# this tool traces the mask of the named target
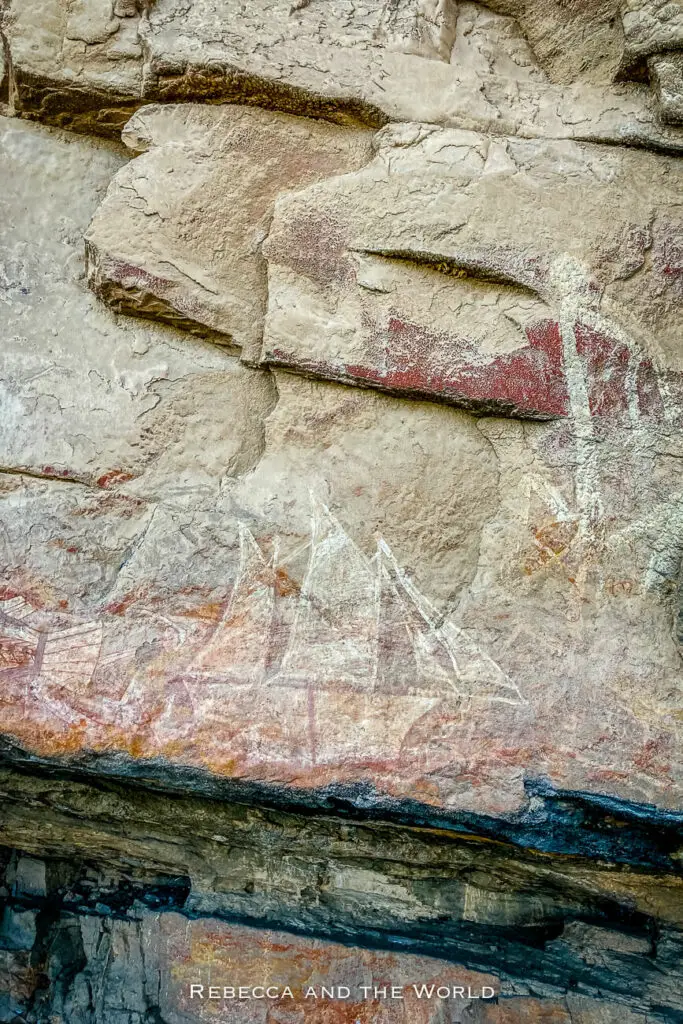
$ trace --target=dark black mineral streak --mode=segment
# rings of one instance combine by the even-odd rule
[[[508,994],[531,994],[542,999],[576,993],[649,1014],[648,1021],[683,1021],[683,912],[676,838],[680,849],[680,825],[673,820],[652,821],[644,808],[599,808],[574,795],[547,799],[542,834],[585,830],[595,844],[592,854],[549,853],[526,846],[521,832],[511,842],[503,823],[497,838],[493,821],[478,830],[423,823],[391,822],[358,809],[350,799],[326,810],[261,801],[211,796],[187,784],[184,791],[124,778],[89,777],[81,770],[5,762],[0,772],[0,862],[3,880],[0,890],[0,1021],[72,1024],[139,1024],[162,1021],[158,1000],[161,965],[150,938],[157,915],[172,913],[273,929],[365,947],[425,954],[501,977]],[[619,863],[601,854],[601,831],[614,846],[614,831],[624,836]],[[369,882],[361,894],[342,881],[348,871],[363,871]],[[483,896],[477,913],[465,912],[465,896],[474,892]],[[112,943],[120,950],[112,962]]]

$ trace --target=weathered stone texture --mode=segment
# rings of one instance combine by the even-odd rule
[[[658,54],[648,59],[648,67],[653,85],[655,89],[661,115],[665,121],[676,124],[683,122],[683,53],[679,52]]]
[[[48,947],[33,981],[48,985],[34,995],[22,964],[29,958],[25,949],[6,954],[13,972],[12,988],[6,1001],[8,1021],[28,1005],[56,1014],[66,1024],[110,1024],[115,1021],[138,1024],[157,1019],[173,1024],[201,1024],[228,1016],[236,1024],[353,1024],[381,1021],[385,1024],[435,1024],[443,1020],[481,1024],[576,1024],[645,1024],[649,1017],[629,1008],[605,1007],[602,1001],[579,995],[545,999],[534,996],[501,997],[500,981],[494,974],[470,971],[433,958],[371,951],[312,939],[297,938],[285,932],[258,930],[212,921],[188,921],[174,913],[159,914],[144,910],[138,920],[64,919],[53,924]]]
[[[621,15],[624,31],[624,60],[627,65],[636,64],[651,55],[683,48],[683,5],[677,0],[622,0]]]
[[[36,161],[34,175],[11,174],[18,195],[40,196],[25,227],[16,227],[11,309],[16,320],[10,405],[19,425],[29,402],[41,430],[9,430],[5,455],[3,640],[10,670],[3,694],[5,727],[23,743],[47,755],[80,748],[152,756],[241,778],[307,787],[364,782],[381,795],[423,800],[456,814],[467,809],[510,815],[525,805],[524,775],[545,776],[559,789],[587,790],[674,808],[680,804],[680,761],[676,758],[679,662],[672,626],[681,537],[678,487],[680,372],[674,358],[677,239],[668,226],[677,172],[662,158],[526,142],[490,143],[480,136],[409,127],[385,131],[369,168],[280,197],[265,250],[271,274],[266,352],[288,316],[302,321],[288,336],[309,349],[291,368],[318,375],[327,340],[382,323],[396,373],[414,358],[462,359],[462,377],[480,388],[477,402],[490,412],[556,416],[556,423],[523,426],[517,419],[469,419],[467,413],[278,376],[278,405],[267,373],[245,369],[218,348],[137,321],[115,320],[84,287],[79,236],[120,154],[13,122],[6,128],[9,167]],[[509,369],[529,366],[552,353],[541,401]],[[378,352],[364,350],[365,372],[341,377],[366,384]],[[438,362],[428,397],[453,400],[438,384]],[[33,281],[51,279],[49,291],[23,294]],[[446,331],[462,336],[467,364]],[[569,187],[558,181],[557,162],[568,168]],[[78,175],[81,205],[68,204]],[[630,318],[618,321],[625,289]],[[514,385],[528,404],[507,401]],[[485,279],[458,277],[461,266]]]
[[[657,125],[649,110],[645,91],[637,87],[614,88],[583,83],[574,90],[532,80],[513,60],[505,63],[503,75],[495,62],[459,61],[457,22],[453,58],[426,60],[409,41],[389,47],[382,29],[387,3],[290,4],[288,0],[275,0],[259,10],[227,0],[201,0],[189,9],[177,0],[157,0],[143,30],[148,57],[145,92],[166,99],[218,99],[261,103],[301,113],[359,117],[377,125],[386,120],[421,121],[521,135],[656,142],[679,148],[679,133]],[[556,23],[551,13],[545,31]]]
[[[498,141],[468,133],[408,125],[381,131],[375,159],[366,169],[279,199],[265,250],[269,263],[269,313],[264,342],[264,360],[317,375],[431,397],[487,411],[542,419],[568,415],[570,386],[560,324],[569,317],[589,323],[601,305],[613,320],[612,333],[634,330],[641,361],[668,362],[676,357],[680,302],[675,268],[680,236],[680,179],[677,163],[629,153],[604,155],[601,150],[569,143]],[[605,378],[604,356],[587,371]],[[645,253],[655,254],[648,266]]]
[[[400,6],[380,0],[297,3],[275,0],[255,8],[232,0],[157,0],[152,4],[112,4],[98,0],[50,0],[50,5],[12,1],[5,30],[13,69],[14,95],[18,113],[79,130],[116,134],[128,114],[145,100],[184,100],[243,102],[346,122],[359,119],[376,127],[390,120],[431,122],[450,126],[524,136],[590,139],[681,149],[681,130],[658,123],[644,84],[612,85],[607,69],[614,65],[620,37],[609,5],[582,4],[580,14],[558,3],[513,5],[500,0],[498,15],[477,4],[456,5],[455,0],[412,0]],[[536,56],[532,56],[512,18],[518,17]],[[558,84],[546,81],[544,68]]]
[[[579,856],[561,860],[438,828],[415,828],[258,808],[184,794],[165,795],[99,780],[78,782],[24,769],[0,769],[4,811],[0,827],[0,875],[4,910],[0,932],[13,1008],[31,1022],[55,1011],[68,1021],[108,1022],[122,1002],[134,1021],[148,1020],[155,1005],[165,1020],[211,1018],[210,1008],[239,1020],[239,1011],[278,1014],[289,997],[238,1001],[191,998],[190,984],[229,986],[289,985],[298,1019],[346,1020],[346,1009],[370,1021],[402,1009],[410,1022],[424,1010],[428,1022],[478,1019],[483,984],[491,1001],[485,1020],[544,1019],[561,1008],[585,1021],[616,1021],[622,1015],[674,1022],[681,1007],[681,879],[671,872],[671,832],[598,812],[591,825],[578,805],[555,826],[583,835],[586,849],[618,851],[619,866]],[[411,984],[430,984],[434,974],[467,987],[450,1002],[418,1000]],[[361,967],[371,984],[406,986],[405,1002],[355,990]],[[265,919],[275,928],[309,933],[308,940],[261,929]],[[305,1000],[305,985],[319,985],[318,1000]],[[641,863],[630,869],[624,861],[635,854]],[[233,927],[233,919],[261,928]],[[337,985],[352,989],[342,999]]]
[[[19,109],[48,122],[83,131],[95,131],[100,134],[116,134],[139,103],[142,85],[142,50],[138,31],[143,3],[113,4],[108,0],[22,0],[10,4],[6,20],[6,33],[13,74],[13,100]]]
[[[19,767],[3,785],[0,991],[0,1019],[38,1024],[153,1024],[214,1019],[212,1007],[190,1005],[177,986],[212,965],[294,979],[446,977],[436,952],[501,988],[497,1004],[255,1004],[234,1010],[246,1024],[417,1024],[541,1022],[557,1024],[673,1024],[680,1019],[683,580],[683,305],[681,5],[676,2],[381,0],[193,0],[5,0],[0,17],[0,301],[4,363],[0,376],[0,737],[4,759]],[[123,786],[112,805],[95,794]],[[140,797],[136,783],[170,792]],[[371,944],[402,952],[361,952]]]
[[[267,234],[274,200],[282,192],[353,169],[369,159],[371,134],[248,108],[225,106],[174,105],[145,108],[128,123],[123,138],[134,151],[147,153],[126,165],[116,176],[86,235],[89,282],[97,294],[119,311],[161,319],[199,333],[216,332],[241,349],[245,359],[258,360],[266,302],[266,270],[260,246]]]

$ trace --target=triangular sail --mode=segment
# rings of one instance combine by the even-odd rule
[[[393,690],[396,685],[396,672],[404,677],[408,690],[454,698],[462,696],[458,683],[458,668],[452,653],[442,641],[421,595],[403,573],[385,541],[379,540],[378,548],[383,584],[382,609],[394,607],[391,622],[383,614],[382,646],[385,653],[380,671],[380,681]],[[405,648],[406,637],[410,646],[412,656],[405,666],[387,661],[386,652],[397,643],[400,651]],[[412,680],[406,672],[406,667],[412,674]]]
[[[270,635],[274,603],[273,572],[250,531],[240,524],[240,562],[237,578],[227,609],[217,625],[207,645],[201,650],[192,667],[196,671],[229,679],[234,682],[253,683],[263,681],[266,672],[268,655],[268,639]]]
[[[372,688],[377,668],[379,589],[375,561],[367,558],[354,543],[324,504],[313,499],[311,553],[289,642],[276,681],[305,684],[346,682],[365,689]]]
[[[465,632],[447,620],[440,624],[436,610],[414,585],[399,566],[385,541],[380,540],[379,549],[385,576],[391,580],[405,610],[405,623],[412,639],[418,684],[421,689],[432,687],[443,696],[454,695],[474,699],[496,701],[514,704],[524,703],[518,688],[495,662],[470,639]]]
[[[0,600],[0,619],[6,617],[10,619],[21,621],[30,616],[34,610],[32,606],[21,596],[15,596],[17,597]]]
[[[33,662],[37,649],[39,635],[38,631],[30,626],[28,621],[33,612],[32,606],[21,597],[18,596],[0,601],[0,671],[4,670],[29,666]]]

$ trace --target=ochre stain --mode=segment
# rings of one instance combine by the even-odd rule
[[[537,418],[555,418],[569,415],[569,398],[564,371],[562,343],[559,324],[548,319],[525,329],[529,344],[509,354],[499,356],[484,364],[478,360],[476,346],[465,339],[433,332],[396,316],[390,316],[386,327],[377,326],[369,339],[363,362],[338,366],[319,360],[304,360],[278,349],[271,352],[270,361],[328,379],[354,380],[398,394],[435,398],[448,403],[493,412]]]
[[[279,568],[275,571],[274,578],[274,582],[276,594],[280,597],[285,597],[300,595],[301,585],[291,578],[284,568]]]
[[[100,476],[96,481],[97,486],[101,488],[106,488],[127,482],[135,478],[135,474],[119,468],[110,470]]]

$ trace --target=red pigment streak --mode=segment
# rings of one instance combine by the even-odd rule
[[[336,368],[322,361],[303,361],[275,349],[273,359],[303,369],[317,376],[353,379],[393,392],[440,399],[453,404],[493,412],[536,417],[559,417],[568,415],[569,401],[563,369],[562,342],[558,322],[543,321],[526,330],[529,345],[484,364],[477,364],[472,360],[477,348],[470,342],[443,334],[434,334],[417,325],[392,317],[386,330],[379,335],[376,355],[371,349],[364,362]]]
[[[639,414],[645,417],[649,417],[659,420],[663,418],[664,406],[659,386],[658,376],[650,359],[642,359],[637,367],[636,384]]]
[[[458,351],[454,339],[434,335],[419,326],[393,318],[389,320],[384,362],[386,369],[357,365],[346,366],[349,375],[381,385],[393,391],[406,391],[439,397],[458,403],[487,406],[521,413],[560,416],[567,415],[569,402],[563,371],[562,346],[559,325],[552,321],[544,321],[526,330],[530,345],[509,354],[497,357],[487,364],[481,365],[472,364],[446,370],[439,365],[451,360]]]
[[[612,338],[581,323],[576,323],[575,330],[577,353],[587,361],[587,383],[590,413],[594,416],[615,417],[628,412],[628,373],[630,354],[626,346]]]
[[[145,590],[141,588],[137,588],[125,594],[119,601],[108,603],[104,609],[107,613],[115,615],[124,615],[130,606],[131,606],[145,595]]]
[[[49,465],[42,467],[41,471],[44,475],[54,477],[69,479],[76,479],[69,469],[60,469]]]
[[[101,488],[106,488],[110,486],[127,482],[134,478],[134,474],[125,471],[121,469],[112,469],[99,477],[96,482],[97,486]]]

